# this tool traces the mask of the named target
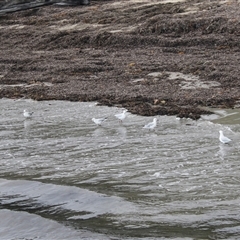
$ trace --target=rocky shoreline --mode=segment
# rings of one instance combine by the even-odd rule
[[[0,47],[1,51],[0,60],[0,97],[15,98],[30,98],[38,100],[98,101],[102,105],[125,107],[132,113],[148,116],[159,115],[174,115],[196,119],[202,114],[211,113],[202,107],[214,107],[231,108],[236,106],[240,98],[240,2],[235,0],[221,1],[214,0],[210,1],[189,0],[169,1],[129,0],[131,1],[101,0],[91,2],[90,6],[61,7],[52,5],[4,15],[0,15]]]

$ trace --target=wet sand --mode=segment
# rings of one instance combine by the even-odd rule
[[[125,107],[132,113],[148,116],[159,115],[177,115],[181,117],[199,118],[201,114],[208,113],[203,107],[231,108],[238,106],[240,95],[240,2],[235,0],[217,1],[213,0],[209,1],[190,0],[186,1],[146,1],[142,0],[110,1],[92,1],[90,6],[67,7],[49,6],[27,10],[0,16],[0,97],[17,98],[30,98],[38,100],[98,101],[102,105]]]

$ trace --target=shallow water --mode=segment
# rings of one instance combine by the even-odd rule
[[[216,114],[204,117],[198,121],[188,119],[178,120],[173,116],[158,116],[158,127],[151,131],[141,128],[154,118],[129,114],[121,125],[113,116],[122,109],[97,106],[93,103],[75,103],[59,101],[49,101],[38,102],[22,99],[18,100],[0,99],[0,217],[5,220],[0,222],[0,239],[201,239],[238,239],[240,235],[240,188],[239,141],[240,137],[239,110],[215,110]],[[218,130],[223,130],[224,134],[233,140],[230,145],[224,145],[218,141]],[[91,121],[91,117],[105,117],[109,117],[102,127],[98,127]],[[23,108],[34,111],[33,119],[23,119]]]

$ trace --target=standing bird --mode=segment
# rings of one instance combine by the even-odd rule
[[[101,126],[102,123],[107,120],[107,117],[103,118],[92,118],[92,121],[99,126]]]
[[[157,124],[157,118],[154,118],[153,121],[147,124],[143,127],[145,129],[149,129],[150,130],[155,128]]]
[[[223,131],[220,130],[219,132],[220,134],[219,138],[220,142],[224,143],[225,144],[229,143],[229,142],[232,140],[227,137],[223,135]]]
[[[126,112],[129,110],[125,110],[121,113],[113,115],[118,119],[119,119],[120,123],[121,122],[125,119],[126,115]]]
[[[24,108],[23,114],[25,118],[31,118],[34,112],[30,112],[25,109]]]

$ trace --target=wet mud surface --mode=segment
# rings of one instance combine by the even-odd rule
[[[209,113],[201,107],[220,107],[227,108],[237,106],[240,98],[240,2],[235,0],[217,1],[213,0],[209,1],[192,0],[186,1],[143,1],[137,0],[103,1],[92,1],[89,6],[64,7],[56,6],[49,6],[27,10],[0,16],[0,97],[17,98],[29,98],[41,100],[97,101],[103,105],[124,107],[133,113],[147,116],[156,115],[175,115],[197,119],[204,113]]]

